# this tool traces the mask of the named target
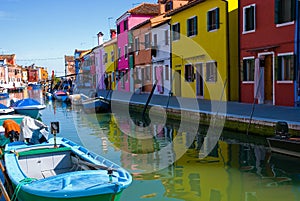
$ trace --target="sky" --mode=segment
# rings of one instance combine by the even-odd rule
[[[0,0],[0,54],[16,54],[16,63],[19,65],[28,66],[34,64],[38,66],[47,67],[49,75],[53,69],[57,77],[65,74],[64,55],[73,56],[75,49],[90,49],[97,46],[97,33],[101,32],[104,33],[104,41],[109,39],[109,30],[116,27],[116,20],[128,10],[144,2],[157,3],[157,0],[146,0],[142,1],[128,0],[71,0]]]

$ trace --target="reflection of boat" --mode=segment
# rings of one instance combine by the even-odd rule
[[[41,84],[40,83],[32,82],[33,83],[28,83],[27,87],[29,88],[27,89],[38,90],[36,89],[41,89]]]
[[[275,136],[267,138],[267,141],[272,152],[275,152],[292,156],[299,157],[300,157],[300,137],[290,137],[289,133],[288,132],[288,126],[287,122],[284,122],[280,121],[276,123],[275,130]]]
[[[95,97],[93,98],[88,98],[86,99],[81,101],[84,110],[87,112],[98,112],[96,113],[105,112],[109,112],[110,110],[110,101],[102,97]]]
[[[56,90],[58,91],[54,91],[53,94],[53,98],[58,101],[68,101],[68,93],[63,90]]]
[[[274,137],[270,137],[272,138],[267,138],[268,143],[271,150],[271,151],[279,153],[293,156],[300,157],[300,137],[292,137],[284,138]]]
[[[25,115],[29,116],[33,118],[38,118],[40,110],[45,109],[46,106],[33,99],[29,98],[25,98],[12,103],[11,106],[15,111],[16,113]]]
[[[14,113],[14,109],[6,106],[0,103],[0,115],[3,115],[10,114]]]
[[[62,200],[83,201],[81,200],[119,200],[122,192],[125,189],[131,184],[132,180],[131,174],[118,165],[98,155],[75,143],[64,138],[56,138],[57,147],[54,146],[54,141],[52,137],[48,143],[29,145],[21,143],[15,144],[9,144],[5,147],[6,152],[4,156],[5,165],[7,169],[7,174],[17,191],[17,198],[24,201],[41,200],[49,201]]]
[[[0,97],[1,101],[3,99],[5,99],[9,97],[8,89],[4,88],[5,87],[0,87]]]

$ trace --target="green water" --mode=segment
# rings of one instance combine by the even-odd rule
[[[60,135],[83,145],[95,153],[100,154],[126,168],[133,174],[134,180],[131,186],[125,190],[121,196],[121,201],[283,201],[300,201],[300,159],[271,153],[266,145],[265,140],[239,133],[223,132],[222,136],[216,140],[215,146],[213,140],[206,140],[205,135],[207,128],[192,124],[169,120],[160,119],[152,116],[151,122],[140,119],[140,114],[134,114],[123,112],[116,114],[87,114],[83,112],[82,108],[57,102],[46,102],[47,108],[41,112],[43,121],[48,124],[52,121],[60,121]],[[35,94],[28,93],[32,97],[37,97],[38,100],[43,101],[42,97],[36,92]],[[208,152],[210,145],[214,145],[212,150]]]

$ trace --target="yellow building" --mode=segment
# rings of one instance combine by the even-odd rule
[[[114,90],[116,86],[115,73],[115,72],[117,68],[117,57],[118,59],[117,50],[117,39],[115,36],[115,30],[110,30],[111,34],[111,39],[103,44],[104,50],[103,59],[103,63],[105,66],[105,71],[108,81],[108,89],[110,89]]]
[[[191,98],[196,97],[211,100],[237,100],[238,96],[237,90],[238,84],[234,88],[233,81],[238,82],[238,69],[233,75],[229,75],[231,71],[235,72],[230,62],[230,55],[229,50],[230,44],[228,12],[228,2],[221,0],[195,0],[166,14],[171,17],[172,64],[173,76],[173,95]],[[230,94],[232,90],[235,94]],[[237,48],[233,50],[237,52]],[[236,64],[236,70],[238,67]]]

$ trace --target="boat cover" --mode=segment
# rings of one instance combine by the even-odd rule
[[[29,98],[24,98],[26,99],[17,100],[16,102],[12,103],[12,106],[15,107],[19,107],[30,106],[37,105],[41,105],[39,102],[33,99]]]
[[[25,117],[24,117],[20,125],[21,130],[19,139],[20,141],[24,141],[26,139],[30,139],[30,143],[37,144],[42,142],[40,141],[44,136],[44,139],[48,140],[48,136],[49,134],[48,130],[48,126],[42,122],[36,119],[34,119],[28,116],[27,116]]]

